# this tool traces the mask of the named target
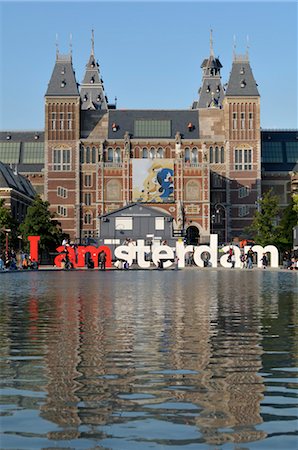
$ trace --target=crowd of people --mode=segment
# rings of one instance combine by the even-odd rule
[[[31,258],[28,254],[21,250],[16,253],[14,249],[10,249],[1,255],[0,253],[0,271],[5,271],[28,270],[38,270],[39,266],[38,262],[34,259]]]

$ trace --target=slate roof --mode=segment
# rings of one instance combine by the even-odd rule
[[[107,110],[107,99],[104,92],[103,82],[100,77],[99,66],[95,59],[94,55],[92,52],[89,59],[86,68],[84,79],[81,85],[80,93],[82,102],[81,107],[82,110],[99,109]]]
[[[109,116],[108,139],[123,139],[124,135],[126,131],[130,134],[131,138],[138,138],[138,136],[134,136],[134,120],[171,120],[171,134],[167,139],[175,139],[176,132],[180,132],[184,139],[199,139],[199,130],[198,111],[192,110],[109,110]],[[112,131],[112,125],[114,122],[117,126],[117,131]],[[187,127],[190,122],[193,126],[193,130],[191,132]],[[148,136],[148,139],[154,139],[154,136]],[[155,139],[162,139],[159,135]],[[146,137],[142,137],[142,139],[146,139]]]
[[[57,55],[56,61],[51,78],[49,82],[47,90],[45,96],[79,96],[78,85],[76,81],[74,70],[72,64],[72,60],[70,55]]]
[[[37,195],[31,184],[29,180],[19,174],[14,173],[14,172],[9,166],[4,164],[0,161],[0,188],[11,188],[33,199]]]
[[[201,88],[199,91],[199,100],[196,104],[196,108],[207,108],[214,107],[221,108],[223,100],[225,95],[222,87],[220,77],[207,77],[203,79],[203,83]]]
[[[260,95],[258,91],[257,84],[254,78],[251,67],[249,61],[247,57],[242,57],[244,58],[239,58],[233,61],[232,67],[226,92],[226,96],[258,96]]]
[[[80,137],[83,138],[87,138],[89,135],[93,130],[97,124],[107,112],[108,111],[102,110],[82,110],[81,113],[81,128]]]
[[[0,141],[4,142],[33,142],[44,141],[44,131],[0,131]],[[10,139],[7,139],[7,136],[10,136]],[[35,136],[38,136],[38,139],[35,139]]]
[[[136,215],[140,214],[140,216],[146,214],[146,213],[156,217],[171,217],[171,215],[159,209],[158,210],[153,207],[147,206],[141,203],[133,203],[123,207],[109,213],[107,213],[100,216],[98,218],[116,216],[114,217],[125,216]]]

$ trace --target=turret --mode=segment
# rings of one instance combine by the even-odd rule
[[[81,85],[81,89],[80,93],[81,99],[81,110],[108,110],[107,99],[104,92],[103,82],[100,76],[99,64],[96,62],[94,52],[94,33],[92,29],[91,49],[91,53],[86,68],[84,79]]]

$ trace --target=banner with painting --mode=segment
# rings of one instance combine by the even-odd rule
[[[171,159],[133,159],[132,162],[133,188],[133,202],[164,203],[174,202],[174,161]]]

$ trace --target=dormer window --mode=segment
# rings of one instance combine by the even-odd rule
[[[112,123],[112,131],[115,132],[117,131],[118,127],[116,123]]]
[[[245,80],[241,80],[240,86],[242,87],[240,88],[245,88],[246,84]]]
[[[218,94],[220,92],[220,88],[221,87],[217,86],[216,91]]]
[[[97,102],[100,102],[101,100],[101,98],[98,94],[97,98]]]
[[[65,74],[65,67],[63,67],[61,71],[61,74]]]
[[[37,140],[39,139],[39,135],[37,134],[35,134],[34,139]]]
[[[209,93],[210,91],[210,89],[209,84],[206,89],[206,92]]]
[[[95,83],[94,82],[94,77],[92,77],[90,81],[91,84]]]
[[[61,86],[63,89],[66,85],[66,82],[67,81],[63,80],[61,82]]]
[[[95,67],[95,63],[96,62],[92,61],[91,66],[93,69]]]
[[[84,95],[83,101],[86,102],[87,100],[87,95]]]
[[[244,67],[241,67],[240,71],[240,75],[241,73],[242,75],[246,72],[245,71]]]
[[[8,140],[12,139],[11,138],[11,135],[7,135],[6,138]]]

